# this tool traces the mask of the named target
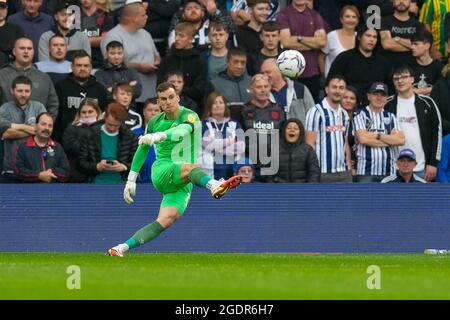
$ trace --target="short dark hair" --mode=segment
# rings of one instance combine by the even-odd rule
[[[166,82],[163,82],[159,84],[156,89],[157,93],[166,91],[167,90],[171,88],[175,91],[176,91],[176,89],[174,85],[170,83]]]
[[[258,4],[262,3],[266,4],[270,4],[270,0],[247,0],[247,3],[248,7],[252,7],[257,5]]]
[[[54,38],[62,38],[66,44],[65,40],[64,36],[63,36],[59,34],[53,34],[55,35],[51,36],[48,43],[50,47],[50,45],[51,43]]]
[[[157,97],[149,97],[151,98],[147,98],[144,102],[144,108],[149,104],[158,104]]]
[[[343,76],[339,74],[331,74],[333,75],[328,75],[327,79],[326,80],[325,87],[327,87],[332,80],[341,80],[345,82],[346,83],[347,83],[346,78]]]
[[[43,112],[39,114],[36,119],[36,124],[39,123],[40,120],[42,116],[47,116],[51,118],[52,118],[53,124],[55,120],[53,116],[53,115],[48,112]]]
[[[262,34],[262,32],[271,32],[280,31],[279,25],[274,21],[266,21],[268,22],[264,22],[262,25],[260,33]]]
[[[107,44],[106,48],[106,52],[107,51],[114,48],[122,48],[123,50],[123,44],[121,42],[114,40],[115,41],[111,41]]]
[[[169,77],[174,76],[176,76],[180,77],[185,81],[184,75],[182,71],[180,70],[172,70],[165,73],[164,77],[164,81],[168,82]]]
[[[27,77],[23,75],[18,75],[13,81],[11,87],[13,90],[18,84],[22,84],[29,85],[32,89],[32,81]]]
[[[424,29],[417,32],[412,36],[411,41],[412,42],[422,42],[430,44],[434,43],[433,42],[433,37],[431,33]]]
[[[228,50],[227,57],[227,61],[229,61],[230,60],[232,56],[243,56],[247,57],[247,52],[243,49],[239,47],[233,47]]]
[[[405,64],[400,66],[395,69],[394,70],[392,74],[393,76],[396,75],[407,73],[408,73],[412,76],[414,75],[414,71],[413,70],[410,66]]]
[[[89,59],[92,65],[92,60],[90,55],[84,50],[80,49],[82,50],[78,50],[74,51],[73,55],[72,56],[72,63],[74,63],[76,59],[85,58],[85,57],[89,57]]]

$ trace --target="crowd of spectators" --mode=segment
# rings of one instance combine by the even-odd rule
[[[143,134],[151,117],[161,113],[155,90],[158,83],[167,82],[174,84],[181,105],[195,111],[202,120],[201,151],[197,162],[214,178],[227,178],[235,174],[242,174],[245,183],[262,182],[281,183],[356,182],[448,182],[450,178],[450,1],[416,0],[151,0],[0,0],[0,182],[59,182],[122,183],[127,175],[137,146],[138,137]],[[288,49],[299,50],[307,62],[304,72],[296,79],[286,78],[278,69],[276,59],[281,52]],[[157,152],[152,147],[138,180],[143,183],[150,182],[152,164]]]

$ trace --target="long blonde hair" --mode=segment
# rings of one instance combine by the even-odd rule
[[[446,64],[442,69],[441,73],[443,77],[447,77],[450,73],[450,62]]]

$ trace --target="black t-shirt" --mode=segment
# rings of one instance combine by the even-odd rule
[[[24,34],[23,30],[19,27],[8,23],[4,23],[6,24],[0,28],[0,51],[4,53],[6,56],[10,56],[15,40],[19,38],[24,35]]]
[[[261,53],[260,49],[259,51],[248,54],[247,67],[247,71],[250,76],[252,76],[260,72],[260,69],[262,64],[266,59],[270,59],[271,58],[276,60],[277,56],[267,56]],[[281,52],[281,50],[278,51]]]
[[[81,27],[80,31],[86,34],[87,38],[96,37],[100,37],[103,33],[107,32],[114,27],[114,19],[112,15],[99,9],[95,13],[88,17],[83,11],[81,14]],[[104,61],[100,48],[91,46],[92,54],[92,62],[94,68],[99,68],[103,65]]]
[[[433,60],[433,62],[426,66],[419,65],[415,60],[411,65],[414,72],[414,88],[421,87],[428,87],[434,85],[441,77],[441,71],[443,66],[440,61]]]
[[[402,38],[411,39],[414,34],[423,28],[417,19],[411,17],[406,21],[402,21],[398,20],[395,16],[391,15],[386,17],[382,19],[381,24],[381,31],[389,30],[392,38],[398,37]],[[386,50],[382,50],[382,54],[390,61],[394,69],[404,64],[410,64],[414,61],[411,52],[412,51],[400,52],[395,52]]]

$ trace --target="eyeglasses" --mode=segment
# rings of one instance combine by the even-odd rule
[[[239,170],[239,174],[249,174],[253,172],[253,170],[251,169],[241,169],[243,170]]]
[[[395,82],[399,82],[398,81],[406,79],[411,77],[411,75],[403,75],[401,76],[393,77],[393,81]]]

